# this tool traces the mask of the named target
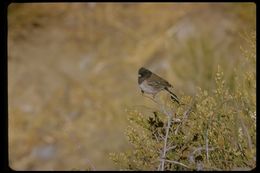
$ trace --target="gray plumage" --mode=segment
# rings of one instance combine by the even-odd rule
[[[158,92],[164,90],[171,94],[171,98],[179,104],[179,100],[177,96],[172,92],[168,89],[173,87],[172,86],[169,82],[168,82],[159,76],[153,73],[147,69],[143,67],[141,67],[138,72],[138,82],[139,86],[141,89],[142,93],[152,94],[154,98]]]

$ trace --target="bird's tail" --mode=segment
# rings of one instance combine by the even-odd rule
[[[178,97],[166,87],[165,86],[165,90],[171,94],[171,99],[172,99],[178,103],[179,104],[180,104],[179,101]]]

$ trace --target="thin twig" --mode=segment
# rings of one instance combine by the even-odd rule
[[[209,158],[208,149],[208,127],[206,130],[206,147],[205,145],[206,149],[206,155],[207,163]]]
[[[175,131],[175,136],[178,132],[180,127],[185,121],[188,117],[188,116],[190,113],[192,109],[192,106],[190,106],[190,108],[184,112],[183,117],[181,122],[177,127]]]
[[[166,129],[166,133],[164,139],[164,144],[162,157],[163,159],[161,162],[161,171],[164,171],[164,167],[166,155],[167,149],[167,142],[169,133],[170,125],[171,127],[172,116],[168,116],[168,124]]]
[[[154,135],[154,136],[157,142],[159,142],[159,140],[155,130],[151,133]]]
[[[169,133],[169,129],[170,131],[171,124],[173,120],[173,112],[171,112],[167,111],[167,110],[164,105],[164,104],[161,103],[161,104],[154,99],[144,95],[146,97],[147,97],[153,101],[158,104],[162,112],[167,115],[168,119],[167,126],[165,130],[166,132],[164,138],[163,136],[164,142],[164,144],[162,153],[159,166],[158,165],[158,170],[164,171],[165,160],[167,151],[169,151],[169,148],[167,148],[167,144]],[[159,133],[158,135],[161,137]]]
[[[205,149],[202,147],[200,147],[198,148],[192,152],[193,155],[197,152]],[[212,151],[216,148],[211,147],[213,148],[210,148],[207,150]]]
[[[240,117],[238,117],[239,120],[242,126],[243,131],[245,136],[247,137],[247,141],[249,149],[252,150],[253,146],[252,148],[252,141],[249,133],[244,123]]]
[[[177,146],[178,145],[173,145],[175,146],[167,147],[166,151],[168,152],[168,151],[176,148]]]
[[[186,165],[182,163],[176,161],[164,159],[160,159],[163,160],[166,162],[177,164],[190,169],[191,168]]]
[[[164,137],[161,135],[163,134],[158,133],[158,134],[161,140],[162,139],[163,141]]]
[[[206,149],[203,147],[199,147],[193,151],[189,156],[189,160],[194,163],[194,154],[199,151],[204,150]],[[207,149],[209,150],[207,151],[212,151],[216,149],[212,147]]]

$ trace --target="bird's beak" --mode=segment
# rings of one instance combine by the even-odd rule
[[[138,74],[138,77],[141,77],[141,74]]]

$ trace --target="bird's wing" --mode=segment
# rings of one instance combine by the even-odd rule
[[[147,84],[151,86],[156,89],[159,89],[160,90],[164,88],[162,84],[161,86],[161,83],[159,81],[155,80],[147,80]]]
[[[161,76],[155,75],[161,80],[156,81],[159,82],[157,83],[166,87],[172,87],[172,85],[167,81],[160,77]]]

